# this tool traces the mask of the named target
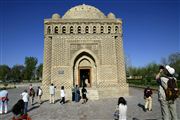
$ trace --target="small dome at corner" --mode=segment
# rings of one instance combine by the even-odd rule
[[[115,15],[112,13],[110,13],[106,16],[110,19],[116,19]]]
[[[52,19],[56,19],[54,20],[60,19],[60,15],[56,13],[52,15]]]

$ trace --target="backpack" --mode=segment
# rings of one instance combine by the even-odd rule
[[[171,78],[167,78],[169,79],[167,83],[167,89],[165,89],[166,99],[168,101],[172,100],[173,101],[177,99],[179,95],[179,91],[177,83],[177,82],[173,77]]]
[[[35,92],[33,88],[30,89],[30,94],[29,95],[33,97],[35,96]]]
[[[22,115],[23,114],[24,106],[24,101],[22,99],[18,100],[18,101],[12,108],[12,110],[13,114],[18,115]]]

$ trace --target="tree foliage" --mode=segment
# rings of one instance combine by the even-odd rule
[[[162,58],[161,61],[161,63],[159,64],[153,63],[149,63],[147,66],[143,67],[132,67],[132,66],[127,68],[128,76],[142,76],[142,79],[152,79],[150,80],[154,79],[159,70],[159,66],[162,65],[169,65],[175,69],[176,71],[176,76],[179,81],[180,79],[180,53],[178,52],[176,53],[174,53],[170,55],[166,58]]]
[[[37,79],[41,80],[42,78],[43,65],[42,63],[40,64],[38,65],[40,66],[38,66],[36,71]]]
[[[36,65],[38,61],[37,58],[33,57],[25,57],[25,63],[24,78],[26,80],[30,80],[35,78],[35,74],[36,70],[35,72],[36,68]]]
[[[11,78],[17,82],[21,82],[21,81],[23,78],[23,72],[25,68],[23,65],[14,65],[11,70]]]
[[[176,74],[179,81],[180,79],[180,52],[176,52],[178,53],[174,53],[168,56],[168,58],[165,58],[167,62],[167,65],[168,63],[171,67],[175,68],[176,72]]]
[[[9,79],[10,75],[11,68],[10,70],[9,66],[5,65],[0,65],[0,80],[3,80],[4,81]]]

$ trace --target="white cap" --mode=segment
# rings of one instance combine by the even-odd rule
[[[168,65],[165,66],[165,67],[170,74],[173,75],[175,73],[175,69],[171,67]]]

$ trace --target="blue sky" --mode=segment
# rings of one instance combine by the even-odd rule
[[[162,58],[162,57],[166,57],[172,53],[180,52],[180,1],[176,0],[0,0],[0,64],[6,64],[11,67],[16,64],[24,64],[24,57],[29,56],[37,57],[39,63],[43,63],[43,56],[44,38],[43,34],[44,30],[43,22],[45,18],[50,18],[53,13],[59,13],[62,17],[68,9],[77,5],[82,4],[86,4],[94,6],[100,10],[106,15],[110,12],[114,13],[117,18],[122,18],[123,22],[123,42],[125,55],[127,56],[129,63],[133,66],[144,66],[148,64],[153,62],[160,63]]]

